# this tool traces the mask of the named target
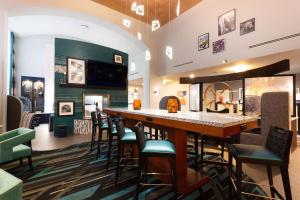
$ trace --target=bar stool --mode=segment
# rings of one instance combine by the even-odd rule
[[[125,132],[124,121],[123,119],[119,119],[116,121],[116,125],[118,144],[118,150],[117,163],[116,174],[115,185],[117,185],[120,172],[120,167],[130,166],[135,167],[139,166],[134,164],[134,163],[131,165],[125,164],[121,164],[124,162],[122,161],[135,160],[139,158],[133,158],[133,145],[136,144],[137,144],[136,135],[134,132]],[[124,152],[125,148],[126,145],[130,145],[131,149],[131,156],[130,158],[126,157]]]
[[[148,140],[144,132],[144,129],[140,121],[135,127],[135,131],[138,145],[139,153],[139,159],[138,178],[136,194],[135,198],[138,199],[139,191],[141,185],[147,186],[164,185],[173,187],[175,193],[175,197],[177,197],[176,178],[176,151],[175,147],[173,143],[167,140]],[[147,167],[147,159],[150,157],[155,157],[164,158],[168,159],[170,163],[171,173],[152,173],[148,172]],[[171,176],[172,180],[172,184],[153,184],[142,182],[144,175],[164,175]]]
[[[274,186],[273,183],[272,169],[271,166],[279,166],[280,168],[285,195],[287,200],[292,200],[291,188],[290,187],[288,168],[290,151],[293,133],[291,131],[276,127],[271,127],[267,139],[266,145],[264,146],[241,144],[235,144],[229,145],[229,163],[228,172],[230,180],[229,189],[229,199],[231,199],[231,191],[232,183],[235,187],[237,192],[237,199],[241,199],[241,194],[252,195],[254,194],[246,193],[241,191],[242,179],[242,163],[250,163],[266,165],[267,170],[270,189],[271,194],[272,198],[275,198],[275,193],[280,199],[284,199]],[[236,185],[232,177],[232,156],[236,161]]]
[[[111,155],[111,152],[113,139],[117,137],[118,136],[117,134],[117,130],[112,121],[112,117],[110,116],[107,117],[108,131],[108,149],[107,160],[107,164],[106,168],[108,171],[110,162]],[[130,129],[125,127],[125,133],[134,133],[133,130]],[[115,120],[118,121],[118,119]],[[123,118],[122,120],[124,120]]]

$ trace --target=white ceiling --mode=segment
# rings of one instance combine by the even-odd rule
[[[54,35],[60,37],[68,38],[72,38],[93,43],[98,44],[123,51],[128,53],[134,49],[134,51],[138,50],[145,51],[147,48],[145,44],[135,38],[129,33],[113,24],[102,21],[95,22],[68,17],[62,16],[33,15],[28,15],[26,16],[19,16],[9,17],[8,22],[10,30],[14,32],[18,37],[24,37],[38,35]],[[105,36],[103,35],[108,36],[112,39],[109,42]],[[121,46],[124,48],[120,49],[120,43],[125,43]],[[117,40],[113,38],[120,38]]]

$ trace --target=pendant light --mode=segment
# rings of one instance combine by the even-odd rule
[[[173,48],[169,45],[167,45],[165,51],[166,56],[171,60],[173,59]],[[170,36],[170,0],[169,1],[169,21],[168,24],[169,22],[168,26],[169,30],[168,36]]]
[[[152,24],[151,28],[152,26],[152,31],[154,31],[160,28],[160,23],[156,16],[156,0],[154,1],[155,5],[155,19],[151,21],[153,22],[150,24]]]

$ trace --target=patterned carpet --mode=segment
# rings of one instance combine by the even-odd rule
[[[96,151],[89,153],[89,143],[84,143],[71,146],[63,149],[45,152],[34,152],[33,156],[34,166],[34,171],[30,172],[26,161],[23,166],[19,166],[19,161],[6,165],[0,167],[5,169],[10,173],[18,177],[24,181],[24,187],[23,196],[24,200],[46,200],[50,199],[71,200],[78,200],[89,199],[96,200],[100,199],[109,200],[133,199],[136,187],[136,169],[132,168],[123,170],[119,180],[119,184],[116,188],[114,185],[115,176],[114,163],[111,164],[111,169],[106,172],[106,156],[107,146],[103,145],[102,150],[102,154],[100,158],[96,160]],[[211,177],[215,186],[223,197],[227,197],[228,191],[228,186],[227,171],[225,167],[218,167],[214,165],[206,165],[203,169],[207,175]],[[158,199],[165,200],[173,198],[173,194],[169,187],[158,186],[160,187],[144,188],[140,194],[139,199]],[[211,186],[213,184],[207,184],[200,190],[195,191],[183,199],[217,199],[214,191]],[[260,194],[264,194],[261,188],[251,185],[243,189],[244,191]],[[151,177],[147,180],[152,183],[159,182],[155,177]],[[189,156],[188,163],[191,167],[194,163],[193,158]],[[252,181],[245,173],[242,178],[247,181]]]

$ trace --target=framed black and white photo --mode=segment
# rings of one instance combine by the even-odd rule
[[[253,19],[250,19],[241,23],[240,26],[240,35],[244,35],[255,31],[255,18],[251,18]]]
[[[58,101],[58,116],[73,116],[75,113],[75,102],[73,101]]]
[[[236,10],[234,9],[218,17],[218,35],[220,36],[225,34],[236,30]]]
[[[219,53],[225,51],[225,39],[222,39],[215,41],[212,46],[213,46],[213,54]]]
[[[85,83],[85,67],[86,63],[85,60],[78,59],[72,58],[67,58],[67,80],[68,84],[77,84],[84,85]]]
[[[198,38],[198,51],[199,51],[209,48],[209,33],[207,33],[200,35]]]
[[[122,56],[120,55],[114,54],[114,63],[117,64],[122,64],[123,63]]]

